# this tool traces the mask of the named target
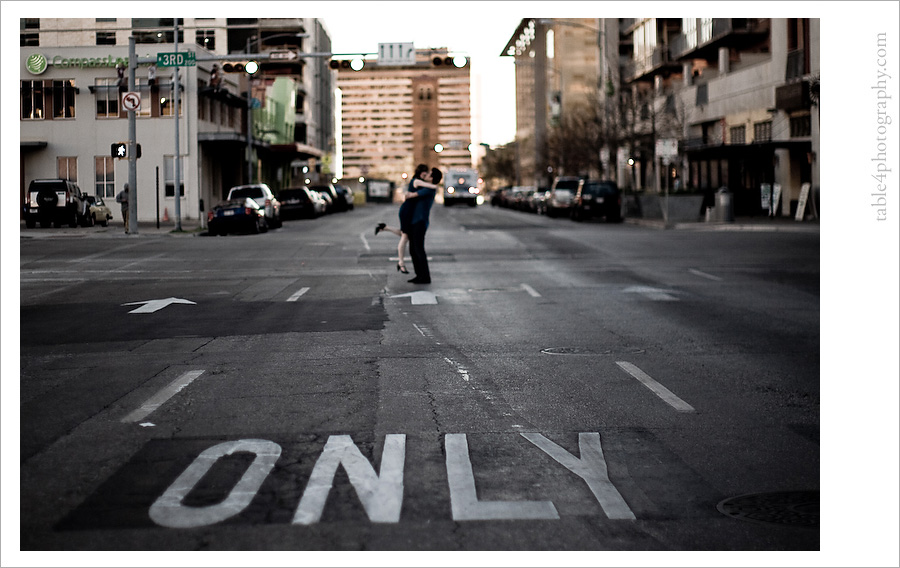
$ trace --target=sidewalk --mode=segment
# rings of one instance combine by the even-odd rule
[[[84,237],[127,238],[156,237],[195,237],[206,230],[200,228],[200,221],[196,219],[188,220],[182,220],[180,233],[175,231],[175,225],[174,221],[160,222],[157,229],[157,222],[139,222],[137,228],[137,234],[125,234],[123,220],[110,220],[107,227],[96,225],[92,227],[79,227],[71,228],[67,226],[56,228],[42,228],[38,226],[32,229],[26,228],[24,221],[20,221],[20,238]]]
[[[736,217],[734,222],[672,222],[667,225],[663,220],[659,219],[625,218],[625,223],[656,228],[662,230],[724,231],[788,232],[818,233],[820,229],[820,224],[818,220],[797,221],[792,218],[782,217],[771,218],[762,216],[755,217]]]

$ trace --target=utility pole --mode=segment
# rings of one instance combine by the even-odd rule
[[[128,196],[129,222],[127,227],[129,234],[138,234],[137,201],[138,192],[136,175],[137,157],[136,130],[136,110],[128,110],[128,161],[129,165],[128,178],[129,191]],[[135,45],[135,37],[129,36],[128,88],[133,89],[135,85],[135,71],[137,64]],[[121,102],[122,92],[117,93]]]
[[[535,126],[534,130],[535,148],[535,185],[539,188],[545,185],[542,182],[546,176],[547,112],[546,66],[547,60],[547,46],[546,42],[547,28],[539,19],[534,19],[535,29],[534,48],[535,52],[534,65],[534,82]]]
[[[174,68],[173,80],[174,118],[175,141],[174,164],[174,197],[175,231],[181,231],[181,186],[180,157],[179,106],[179,67],[177,64]],[[178,44],[178,20],[176,17],[174,27],[174,43],[175,57],[177,62]]]

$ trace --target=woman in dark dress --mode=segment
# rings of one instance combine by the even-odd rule
[[[401,205],[398,214],[401,228],[395,228],[379,222],[375,230],[376,235],[383,231],[387,231],[399,236],[400,240],[398,244],[398,261],[397,270],[405,274],[409,273],[405,265],[404,260],[409,239],[409,232],[416,203],[416,198],[404,200]],[[407,192],[412,193],[423,187],[439,188],[430,182],[432,175],[427,165],[419,164],[412,179],[409,184]]]

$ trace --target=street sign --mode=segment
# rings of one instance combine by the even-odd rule
[[[297,52],[292,51],[273,51],[269,53],[269,60],[293,60],[298,58]]]
[[[141,108],[141,97],[139,92],[127,92],[122,95],[122,106],[125,111],[139,111]]]
[[[678,139],[658,139],[656,143],[656,155],[660,158],[673,158],[678,156]]]
[[[190,66],[196,66],[196,53],[191,51],[187,51],[185,52],[165,52],[157,54],[157,61],[156,66],[161,67]]]
[[[378,48],[377,64],[380,66],[410,66],[415,65],[415,48],[413,42],[406,42],[404,43],[379,43]]]

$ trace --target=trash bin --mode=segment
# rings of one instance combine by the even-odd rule
[[[734,222],[734,217],[732,193],[728,189],[727,187],[722,187],[716,192],[715,215],[716,221],[721,222]]]

